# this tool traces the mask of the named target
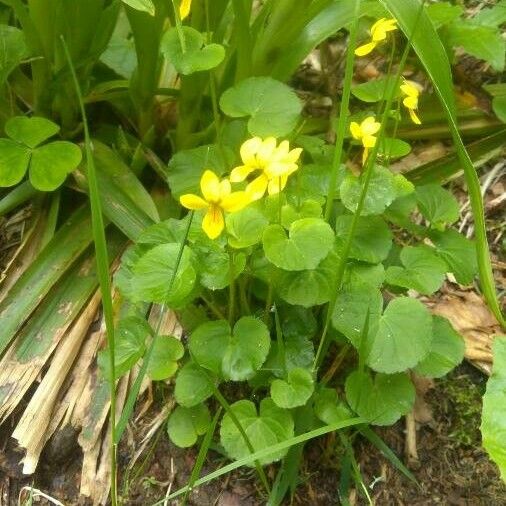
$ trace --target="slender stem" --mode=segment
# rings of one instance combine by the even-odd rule
[[[269,282],[265,308],[265,315],[264,320],[267,324],[269,321],[269,317],[271,310],[273,295],[273,287],[272,282]]]
[[[174,12],[174,17],[177,31],[182,51],[183,55],[186,51],[186,43],[184,35],[182,28],[182,25],[178,7],[176,4],[175,0],[172,0],[172,4]]]
[[[229,309],[228,318],[231,328],[234,324],[235,312],[235,301],[236,293],[235,286],[235,270],[233,254],[231,248],[227,247],[229,260]]]
[[[340,107],[334,154],[324,215],[326,221],[329,221],[332,212],[336,189],[337,178],[341,163],[346,128],[349,112],[349,104],[351,92],[351,87],[355,54],[354,53],[357,37],[360,7],[360,0],[355,0],[354,21],[351,26],[345,67],[345,73],[342,98]]]
[[[278,183],[279,187],[278,198],[278,219],[280,226],[282,223],[282,198],[281,183],[282,185],[281,177],[279,177]]]
[[[282,369],[284,374],[286,374],[286,360],[285,349],[282,331],[279,316],[278,310],[276,305],[274,305],[274,311],[275,323],[276,335],[278,350],[279,355]]]
[[[116,435],[116,397],[114,315],[111,291],[111,282],[109,268],[109,262],[105,234],[105,229],[101,206],[100,195],[92,149],[92,145],[84,103],[81,90],[69,51],[63,36],[60,36],[66,58],[69,66],[74,84],[82,118],[84,131],[88,181],[96,259],[97,270],[102,298],[102,303],[107,336],[109,363],[110,411],[110,424],[111,442],[110,457],[111,479],[111,506],[116,506],[118,501],[117,494]]]
[[[214,315],[220,319],[221,319],[225,320],[226,318],[224,314],[220,311],[213,301],[207,298],[203,295],[200,296],[200,297],[208,307]]]

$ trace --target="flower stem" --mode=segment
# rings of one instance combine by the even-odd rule
[[[233,253],[230,247],[227,247],[229,259],[229,311],[228,315],[229,323],[231,327],[234,325],[235,311],[235,277],[234,264]]]

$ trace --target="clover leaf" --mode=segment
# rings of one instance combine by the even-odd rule
[[[196,328],[190,337],[189,346],[193,357],[200,365],[227,379],[235,381],[241,381],[251,378],[264,362],[268,354],[270,346],[270,337],[268,329],[263,322],[253,317],[242,317],[235,325],[232,331],[228,322],[224,320],[207,322]]]
[[[165,33],[161,43],[161,49],[162,53],[174,66],[179,73],[185,75],[189,75],[196,72],[209,70],[218,66],[223,60],[225,56],[225,50],[223,46],[219,44],[205,44],[204,35],[195,29],[188,26],[181,26],[181,35],[176,27],[172,27]],[[184,40],[184,47],[181,45],[180,34]]]
[[[198,437],[206,433],[211,421],[211,417],[207,406],[203,404],[199,404],[190,408],[186,407],[178,406],[171,415],[168,421],[167,428],[168,434],[172,442],[179,447],[184,448],[193,446],[197,441]]]
[[[314,388],[313,378],[311,372],[306,369],[300,368],[294,368],[289,371],[286,380],[280,379],[276,379],[272,382],[270,391],[272,399],[278,407],[290,409],[295,407],[304,405],[311,396],[313,392]]]
[[[147,373],[152,380],[164,380],[173,376],[177,370],[178,366],[177,361],[183,357],[184,353],[184,348],[180,340],[172,336],[156,336],[151,357],[148,366]]]
[[[265,449],[291,438],[294,434],[294,422],[289,411],[276,406],[271,398],[265,398],[261,401],[259,414],[254,403],[248,400],[240,400],[230,406],[233,413],[242,427],[252,445],[255,452]],[[250,455],[250,451],[236,425],[228,413],[223,416],[220,431],[221,443],[229,456],[237,460]],[[289,451],[285,449],[268,455],[258,460],[262,466],[280,459]],[[255,465],[251,462],[250,466]]]
[[[305,218],[295,221],[290,225],[288,238],[283,226],[274,224],[266,228],[263,235],[263,245],[265,254],[268,260],[278,267],[290,271],[298,271],[315,268],[329,253],[333,245],[334,235],[330,225],[321,219],[315,218]]]
[[[186,407],[192,407],[202,402],[211,396],[214,391],[214,386],[212,382],[214,378],[197,364],[191,361],[185,364],[180,370],[176,378],[174,392],[177,403]]]
[[[69,173],[75,169],[81,161],[82,155],[80,148],[71,142],[63,141],[54,141],[41,146],[40,144],[59,132],[59,126],[49,120],[39,117],[12,117],[5,123],[5,131],[9,138],[0,139],[0,186],[6,187],[15,185],[20,182],[28,170],[31,184],[37,189],[43,191],[51,191],[61,186]]]
[[[220,100],[220,107],[226,115],[236,118],[249,116],[248,129],[250,134],[262,137],[273,136],[277,137],[287,135],[296,127],[302,108],[301,102],[293,90],[285,84],[268,77],[250,77],[224,92]]]

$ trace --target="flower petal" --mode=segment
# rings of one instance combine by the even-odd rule
[[[410,116],[410,117],[414,124],[420,125],[421,123],[421,121],[417,115],[415,110],[410,108],[408,109]]]
[[[259,137],[254,137],[249,139],[242,144],[240,150],[241,159],[245,165],[250,165],[254,168],[256,164],[256,156],[259,150],[262,145],[262,139]]]
[[[181,0],[179,9],[180,19],[183,20],[189,15],[191,7],[191,4],[192,0]]]
[[[372,52],[375,48],[377,44],[378,43],[373,41],[368,43],[367,43],[356,48],[355,51],[355,55],[361,57],[359,56],[364,56]]]
[[[223,179],[220,183],[220,199],[222,199],[231,193],[231,185],[229,180],[227,179]]]
[[[224,226],[224,220],[222,210],[217,206],[213,205],[209,207],[209,208],[203,219],[202,224],[203,229],[210,239],[215,239],[220,235],[223,230]]]
[[[277,141],[274,137],[267,137],[263,142],[261,146],[258,151],[257,160],[260,164],[262,166],[270,162],[275,153]]]
[[[275,178],[274,178],[269,181],[268,188],[268,194],[271,195],[277,194],[281,191],[283,190],[287,183],[288,177],[287,175]]]
[[[188,209],[193,210],[201,210],[207,208],[209,204],[205,200],[198,196],[193,194],[185,194],[180,197],[180,202],[182,206]]]
[[[298,161],[302,152],[302,148],[295,148],[290,151],[289,152],[284,159],[285,162],[294,163]]]
[[[409,109],[416,109],[418,106],[418,97],[415,97],[409,96],[403,99],[403,105]]]
[[[234,183],[241,182],[248,177],[249,174],[255,170],[255,168],[249,165],[243,165],[236,167],[231,171],[230,176],[230,181]]]
[[[265,174],[262,174],[256,178],[250,183],[248,185],[246,189],[246,193],[251,201],[257,200],[263,197],[267,188],[268,183],[268,179]]]
[[[250,197],[246,191],[238,191],[230,194],[223,198],[220,204],[220,206],[224,211],[229,212],[235,212],[240,210],[247,206],[251,201]]]
[[[355,139],[359,140],[362,136],[362,131],[359,124],[358,123],[353,121],[353,122],[350,123],[350,131],[354,139]]]
[[[372,135],[364,135],[364,136],[362,139],[362,143],[365,148],[371,148],[375,146],[376,142],[376,137]]]
[[[287,176],[294,172],[298,169],[298,165],[295,163],[275,162],[268,165],[264,172],[268,179],[277,178],[281,176]]]
[[[201,178],[200,185],[202,194],[205,200],[209,202],[218,202],[220,197],[220,182],[218,176],[214,172],[210,170],[206,170],[203,174]]]
[[[369,116],[361,123],[360,127],[363,136],[368,135],[372,135],[376,134],[379,130],[381,126],[380,122],[376,122],[374,116]]]

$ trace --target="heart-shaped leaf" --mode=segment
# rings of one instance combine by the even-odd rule
[[[306,369],[299,368],[295,368],[288,371],[288,376],[286,380],[280,379],[276,379],[272,382],[270,391],[272,399],[278,407],[289,409],[304,405],[311,396],[314,389],[313,378],[311,372]]]
[[[462,362],[464,357],[465,347],[464,341],[461,335],[455,331],[451,324],[447,319],[440,316],[433,316],[433,338],[431,344],[430,351],[426,358],[421,361],[414,369],[417,374],[432,378],[438,378],[445,375]]]
[[[287,135],[296,127],[302,108],[302,104],[293,90],[285,84],[268,77],[250,77],[224,92],[220,100],[220,106],[224,113],[233,118],[249,116],[248,129],[250,134],[262,137],[273,136],[277,137]]]
[[[58,133],[60,128],[57,124],[43,117],[33,117],[29,118],[24,116],[17,116],[9,119],[5,125],[5,133],[12,139],[31,148],[35,148],[43,142]]]
[[[372,369],[389,374],[404,371],[415,366],[428,355],[430,351],[432,338],[432,319],[430,313],[423,303],[416,299],[405,297],[399,297],[390,302],[378,323],[378,330],[372,341],[368,358],[368,363]]]
[[[136,10],[147,13],[154,17],[155,13],[155,6],[152,0],[122,0],[125,4],[131,7]]]
[[[193,446],[197,441],[198,437],[206,433],[211,421],[211,417],[207,406],[202,403],[190,408],[178,406],[170,416],[167,426],[168,434],[172,442],[179,447],[184,448]]]
[[[182,303],[191,292],[196,280],[196,272],[191,263],[192,253],[189,247],[185,245],[171,289],[171,283],[178,260],[180,244],[172,243],[156,246],[143,255],[134,267],[131,285],[132,291],[138,301],[166,303],[174,307]]]
[[[317,201],[310,199],[306,199],[297,207],[290,205],[285,205],[282,207],[281,218],[281,223],[285,228],[289,228],[294,221],[304,218],[320,218],[322,215],[322,206]]]
[[[349,419],[351,416],[351,412],[344,402],[339,399],[336,390],[329,388],[322,388],[317,393],[315,397],[314,410],[316,416],[322,421],[327,424],[334,424]]]
[[[52,191],[59,187],[65,180],[68,174],[74,170],[79,164],[82,158],[82,153],[80,148],[76,145],[70,142],[64,141],[56,141],[33,149],[29,172],[31,184],[36,188],[42,191]]]
[[[290,271],[299,271],[309,269],[315,269],[318,265],[329,253],[333,245],[334,235],[330,225],[320,218],[304,218],[294,222],[290,225],[288,238],[284,229],[281,225],[270,225],[263,233],[263,246],[265,254],[268,260],[278,267]]]
[[[345,386],[346,397],[351,409],[374,425],[390,425],[394,423],[403,415],[409,412],[413,408],[415,397],[415,388],[406,374],[396,374],[392,375],[376,374],[374,381],[368,372],[353,371],[348,377]]]
[[[444,280],[447,267],[446,263],[437,256],[433,248],[423,245],[414,247],[408,246],[403,248],[400,254],[400,258],[405,268],[394,266],[389,267],[386,272],[386,280],[389,284],[413,289],[423,294],[430,295],[440,288]]]
[[[225,56],[225,48],[219,44],[205,44],[204,37],[200,32],[188,26],[182,26],[182,36],[184,39],[184,50],[181,44],[178,31],[176,27],[170,28],[165,34],[161,43],[161,50],[164,55],[174,66],[179,73],[185,75],[189,75],[199,71],[205,71],[217,67],[223,60]]]
[[[206,372],[194,362],[190,361],[183,366],[179,371],[175,383],[175,388],[174,393],[177,403],[186,407],[193,407],[207,399],[213,394],[214,390],[210,373]]]
[[[223,320],[204,323],[193,332],[190,338],[189,346],[193,357],[200,365],[227,379],[235,381],[241,381],[251,378],[264,362],[269,351],[270,345],[270,337],[268,329],[262,321],[252,317],[243,317],[236,323],[232,332],[227,321]]]
[[[289,411],[277,407],[270,398],[264,398],[260,404],[260,413],[258,414],[255,404],[248,400],[241,400],[231,405],[231,409],[247,436],[255,452],[265,449],[293,437],[294,431],[294,423]],[[249,455],[250,451],[237,427],[229,414],[225,414],[221,424],[220,433],[221,443],[230,457],[237,460]],[[260,464],[265,465],[280,459],[286,454],[287,450],[282,450],[260,459]]]
[[[246,248],[255,245],[261,241],[264,230],[268,224],[268,220],[261,211],[251,206],[249,206],[239,211],[229,214],[226,218],[226,229],[230,246],[234,248]]]
[[[23,178],[30,162],[31,153],[30,149],[9,139],[0,139],[0,187],[8,187],[13,186],[20,182]]]
[[[177,361],[183,357],[184,353],[184,348],[180,340],[172,336],[161,336],[159,335],[155,337],[155,341],[147,372],[148,376],[153,380],[164,380],[173,376],[177,370],[178,366]]]
[[[447,190],[436,184],[428,184],[430,185],[418,186],[416,189],[416,195],[418,207],[420,212],[428,221],[437,226],[444,224],[453,224],[459,217],[459,204],[453,195]]]

